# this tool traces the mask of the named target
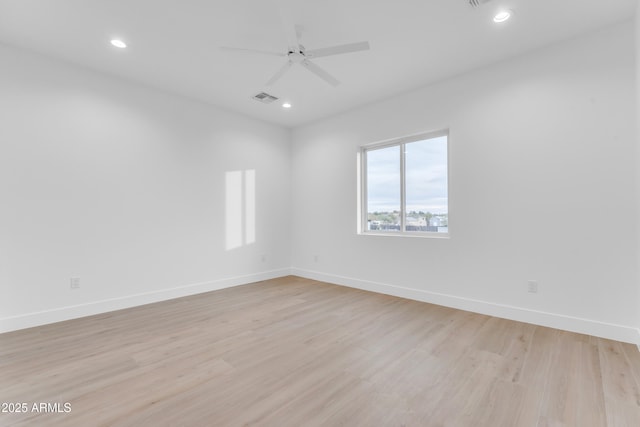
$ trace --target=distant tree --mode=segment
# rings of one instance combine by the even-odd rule
[[[428,227],[429,226],[431,225],[431,219],[432,219],[434,215],[432,213],[428,212],[424,215],[425,217],[425,219]]]

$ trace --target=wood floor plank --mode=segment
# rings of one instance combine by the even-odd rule
[[[292,276],[0,335],[0,402],[29,403],[28,413],[0,413],[0,426],[263,426],[402,426],[439,427],[640,426],[640,354],[636,346],[328,284]],[[33,404],[71,404],[71,413],[32,412]]]
[[[579,399],[581,392],[581,379],[580,375],[582,351],[581,342],[572,338],[573,334],[561,332],[558,342],[553,355],[552,363],[554,375],[550,376],[547,383],[541,409],[546,425],[578,425],[577,421],[578,411],[586,409],[579,406]]]
[[[632,367],[627,358],[623,349],[622,343],[603,339],[599,341],[599,353],[602,364],[604,392],[607,397],[636,406],[640,406],[640,387],[637,382],[633,373]]]
[[[597,343],[591,341],[581,344],[581,360],[579,374],[579,388],[580,392],[577,413],[577,425],[592,426],[596,427],[606,425],[606,407],[604,397],[604,392],[602,378],[602,371]]]

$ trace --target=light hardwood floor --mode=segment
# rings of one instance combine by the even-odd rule
[[[0,335],[0,402],[27,403],[30,412],[34,403],[71,403],[71,413],[0,413],[0,426],[351,426],[625,426],[640,427],[640,353],[635,346],[312,281],[295,277],[288,277]]]

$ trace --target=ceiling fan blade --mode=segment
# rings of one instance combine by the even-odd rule
[[[287,61],[283,67],[279,69],[276,73],[265,85],[269,86],[273,84],[281,78],[289,69],[293,64],[291,61]]]
[[[220,49],[226,51],[234,52],[253,53],[268,55],[274,56],[278,56],[282,57],[287,55],[283,53],[281,53],[261,50],[248,48],[239,48],[233,47],[221,46]]]
[[[327,72],[323,69],[315,64],[306,59],[300,63],[303,66],[313,73],[315,74],[326,82],[333,86],[337,86],[341,83]]]
[[[365,41],[363,42],[359,42],[346,44],[329,47],[310,50],[306,50],[305,53],[306,57],[315,58],[348,53],[360,51],[369,50],[370,48],[369,42]]]
[[[279,10],[280,16],[283,26],[289,47],[289,51],[294,52],[300,52],[299,41],[299,37],[298,28],[294,24],[288,11],[280,1],[279,3]]]

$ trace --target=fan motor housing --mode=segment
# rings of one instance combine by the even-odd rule
[[[288,54],[288,56],[289,60],[294,63],[299,63],[303,62],[306,58],[306,56],[302,53],[296,52],[292,52]]]

